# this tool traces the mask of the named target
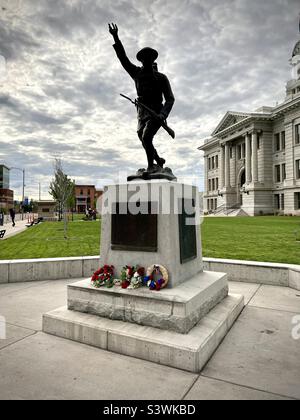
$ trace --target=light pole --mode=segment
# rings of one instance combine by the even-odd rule
[[[24,209],[25,193],[25,170],[24,168],[12,167],[9,169],[12,170],[12,169],[21,171],[23,175],[22,182],[22,220],[24,220]]]

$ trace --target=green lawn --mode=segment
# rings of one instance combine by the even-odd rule
[[[239,217],[217,218],[211,217],[204,220],[202,227],[203,256],[207,257],[250,260],[276,262],[300,264],[300,218],[296,217],[257,217],[249,218]],[[69,223],[69,240],[65,241],[63,237],[63,224],[59,222],[46,222],[31,228],[16,236],[0,242],[0,259],[16,259],[98,255],[100,239],[100,228],[99,221],[88,222],[76,220]],[[296,241],[296,233],[299,241]]]
[[[280,262],[285,263],[300,264],[300,217],[270,216],[263,217],[210,217],[206,217],[202,226],[203,256],[207,257],[237,259],[271,262]]]
[[[65,257],[72,256],[86,256],[99,254],[100,242],[100,225],[99,220],[95,221],[83,221],[77,220],[68,224],[68,240],[64,240],[63,222],[45,222],[32,227],[25,231],[17,235],[0,242],[0,259],[17,259],[40,258]]]

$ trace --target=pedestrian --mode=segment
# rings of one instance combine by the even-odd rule
[[[15,227],[15,211],[12,207],[9,211],[12,222],[12,226]]]

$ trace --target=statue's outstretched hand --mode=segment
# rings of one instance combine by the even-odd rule
[[[116,24],[112,23],[110,24],[108,24],[110,34],[114,37],[118,35],[118,28]]]

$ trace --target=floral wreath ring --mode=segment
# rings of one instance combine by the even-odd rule
[[[169,275],[167,270],[164,266],[156,264],[154,264],[147,268],[145,280],[148,280],[148,285],[151,290],[159,290],[166,287],[168,283],[169,279]],[[161,274],[161,278],[157,280],[154,280],[154,274]]]

